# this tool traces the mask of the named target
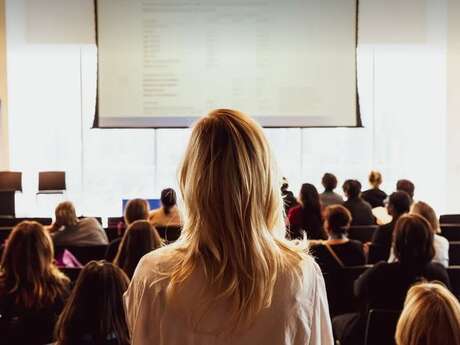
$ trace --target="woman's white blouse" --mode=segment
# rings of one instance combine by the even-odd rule
[[[270,345],[334,345],[324,281],[320,269],[310,256],[302,264],[303,280],[296,280],[286,273],[281,273],[276,282],[271,306],[263,310],[248,329],[235,333],[221,332],[230,325],[229,312],[229,301],[212,303],[205,309],[198,296],[207,283],[202,273],[193,273],[170,303],[166,299],[166,288],[169,278],[160,272],[167,272],[174,261],[174,250],[169,247],[165,247],[144,256],[138,266],[125,296],[125,306],[128,324],[132,338],[132,345]]]

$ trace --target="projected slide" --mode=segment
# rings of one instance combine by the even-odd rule
[[[356,74],[356,46],[357,0],[98,0],[96,4],[98,53],[98,100],[97,123],[99,127],[187,127],[199,117],[216,108],[238,109],[256,118],[265,127],[354,126],[358,125]]]

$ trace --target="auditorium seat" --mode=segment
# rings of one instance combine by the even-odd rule
[[[359,276],[365,271],[372,266],[365,266],[344,267],[336,271],[323,273],[324,275],[330,310],[331,317],[338,315],[359,311],[360,307],[357,302],[354,296],[354,283]]]
[[[121,237],[123,235],[117,227],[108,227],[104,229],[107,235],[109,242],[110,242],[116,239]]]
[[[95,246],[57,246],[55,249],[55,255],[56,257],[62,253],[66,249],[73,254],[80,263],[84,265],[89,262],[93,260],[100,260],[104,259],[107,248],[107,245],[99,245]]]
[[[7,239],[10,234],[12,230],[12,227],[0,227],[0,245],[2,245],[6,239]]]
[[[460,299],[460,266],[449,266],[451,267],[447,267],[447,272],[449,275],[449,277],[451,288],[452,293]]]
[[[119,223],[124,223],[124,217],[108,217],[108,227],[117,227]]]
[[[445,215],[441,215],[439,219],[440,224],[460,224],[460,214],[449,214]]]
[[[74,285],[76,281],[82,269],[83,268],[64,268],[59,268],[59,270],[67,276]]]
[[[353,240],[357,240],[362,242],[364,243],[369,242],[371,241],[375,231],[378,229],[378,226],[372,225],[368,226],[350,226],[349,230],[348,231],[348,238]]]
[[[32,218],[1,218],[0,216],[0,227],[13,227],[15,226],[21,222],[26,220],[31,221],[35,221],[43,225],[51,225],[53,219],[49,218],[42,218],[38,217]]]
[[[460,265],[460,242],[458,241],[454,242],[449,242],[449,265],[452,266],[456,266]]]
[[[365,345],[390,345],[395,344],[395,335],[397,323],[400,315],[402,311],[380,310],[371,310],[368,315],[365,336]]]
[[[175,241],[180,237],[181,231],[181,227],[179,226],[156,226],[157,231],[161,238],[167,243],[171,243]]]
[[[372,265],[375,264],[380,261],[385,261],[388,259],[388,255],[387,251],[384,247],[376,245],[371,243],[370,245],[369,243],[369,249],[368,254],[367,263]]]
[[[460,224],[441,224],[441,235],[446,238],[451,242],[452,241],[460,241]]]

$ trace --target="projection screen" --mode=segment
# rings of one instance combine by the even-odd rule
[[[254,117],[265,127],[315,127],[360,126],[356,63],[358,0],[142,0],[96,0],[98,59],[98,81],[96,127],[187,127],[199,117],[216,108],[238,109]]]

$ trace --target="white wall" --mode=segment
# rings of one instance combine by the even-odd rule
[[[369,169],[379,169],[384,175],[384,189],[391,193],[398,178],[411,178],[416,184],[416,198],[433,204],[439,212],[460,211],[453,199],[447,199],[447,182],[454,177],[452,160],[459,161],[454,150],[447,151],[446,135],[454,130],[448,126],[447,105],[447,86],[458,85],[460,79],[447,83],[447,0],[427,0],[385,1],[386,7],[381,0],[360,0],[360,45],[358,51],[359,87],[364,128],[312,129],[271,129],[266,131],[283,172],[296,192],[302,182],[312,182],[319,186],[321,176],[326,171],[335,172],[341,181],[348,177],[359,178],[365,184]],[[95,97],[96,69],[96,48],[77,34],[69,34],[74,40],[62,45],[62,33],[54,41],[49,22],[54,17],[43,13],[66,1],[34,0],[52,4],[35,13],[27,13],[27,6],[32,0],[7,0],[9,115],[11,169],[24,170],[24,193],[17,197],[17,215],[50,214],[56,201],[35,196],[38,171],[60,169],[68,172],[68,191],[65,197],[75,201],[80,213],[106,216],[120,214],[122,198],[139,197],[157,197],[164,186],[176,186],[176,171],[190,131],[186,130],[107,130],[91,129]],[[47,37],[40,36],[37,16],[47,22]],[[57,25],[65,25],[62,17]],[[87,5],[91,0],[80,0]]]

